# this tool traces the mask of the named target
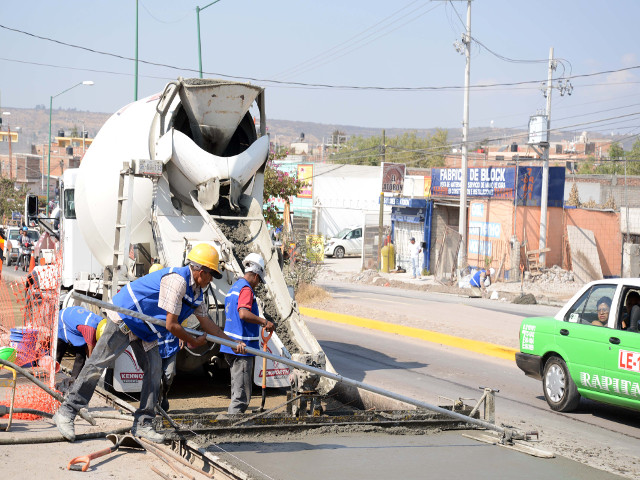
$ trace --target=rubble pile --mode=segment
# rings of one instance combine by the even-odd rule
[[[556,265],[545,271],[540,275],[531,276],[529,272],[525,272],[525,280],[534,284],[570,284],[575,283],[575,278],[573,272],[565,270]]]
[[[382,278],[377,270],[372,269],[368,269],[357,273],[351,276],[349,280],[352,282],[363,283],[375,283],[379,281],[378,278]]]

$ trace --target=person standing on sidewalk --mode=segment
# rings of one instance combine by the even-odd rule
[[[109,319],[92,355],[85,365],[67,397],[54,416],[53,420],[62,436],[70,442],[75,441],[74,420],[80,409],[87,407],[103,370],[113,365],[117,357],[130,345],[144,372],[139,408],[134,413],[134,421],[131,431],[132,435],[145,438],[156,443],[163,443],[166,437],[154,429],[152,425],[159,394],[162,374],[162,363],[157,342],[167,331],[196,348],[206,343],[206,334],[194,337],[186,332],[180,323],[193,313],[199,321],[204,332],[230,340],[209,316],[203,301],[203,291],[209,284],[213,277],[220,278],[218,253],[213,246],[202,243],[197,245],[187,254],[188,265],[178,268],[165,268],[129,283],[114,296],[112,304],[166,321],[166,328],[155,325],[127,315],[108,310],[106,315]],[[245,344],[240,342],[235,348],[238,353],[244,353]]]
[[[420,278],[422,273],[421,256],[422,249],[420,245],[416,243],[415,238],[411,236],[410,241],[410,251],[412,271],[412,279]]]
[[[259,349],[260,327],[264,328],[271,333],[274,329],[274,323],[259,316],[259,310],[254,291],[261,281],[264,282],[264,272],[265,264],[263,259],[258,253],[251,253],[245,257],[242,263],[245,268],[245,275],[236,281],[229,291],[225,299],[225,308],[226,320],[224,332],[229,336],[244,343],[251,348]],[[237,353],[223,345],[220,349],[230,367],[231,373],[231,400],[228,410],[228,414],[244,413],[248,407],[251,398],[253,354]]]

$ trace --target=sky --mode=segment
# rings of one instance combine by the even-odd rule
[[[179,77],[198,77],[196,6],[207,7],[200,12],[202,63],[205,77],[246,81],[266,87],[266,110],[268,118],[381,128],[456,128],[462,126],[464,97],[465,57],[453,47],[466,28],[467,1],[380,0],[221,0],[211,5],[209,1],[139,0],[138,29],[138,99],[161,91],[166,83]],[[535,0],[473,0],[471,8],[471,62],[470,127],[527,128],[530,116],[545,108],[546,102],[539,85],[546,80],[550,47],[558,61],[553,84],[571,83],[573,94],[561,96],[557,88],[552,92],[552,128],[633,135],[640,133],[640,57],[637,24],[640,13],[639,0]],[[54,107],[111,113],[135,99],[135,67],[136,0],[105,0],[25,1],[0,3],[0,99],[2,109],[48,106],[52,95]],[[60,93],[86,79],[96,83],[92,86],[82,86]]]

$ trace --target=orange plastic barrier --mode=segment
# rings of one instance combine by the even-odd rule
[[[30,368],[31,373],[49,386],[53,385],[55,362],[50,361],[57,335],[55,328],[59,307],[61,268],[61,254],[57,252],[53,262],[48,265],[35,267],[35,258],[31,258],[30,272],[25,278],[12,282],[0,281],[0,347],[11,346],[17,350],[16,364],[25,368]],[[59,403],[45,392],[30,382],[21,382],[16,391],[14,408],[28,408],[54,413]],[[34,415],[14,414],[14,418],[35,419]],[[0,397],[0,404],[9,405],[8,391],[4,398]]]

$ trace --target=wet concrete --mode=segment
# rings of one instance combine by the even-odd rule
[[[386,433],[361,432],[339,433],[331,435],[307,435],[296,437],[262,437],[260,441],[242,441],[226,442],[208,447],[208,452],[245,471],[251,478],[262,479],[299,480],[322,480],[351,478],[380,479],[422,479],[426,478],[447,479],[470,478],[476,480],[506,478],[530,479],[559,478],[566,480],[610,480],[624,478],[598,470],[564,458],[541,459],[495,445],[485,444],[463,437],[460,431],[450,432],[436,432],[426,435],[393,435]]]

